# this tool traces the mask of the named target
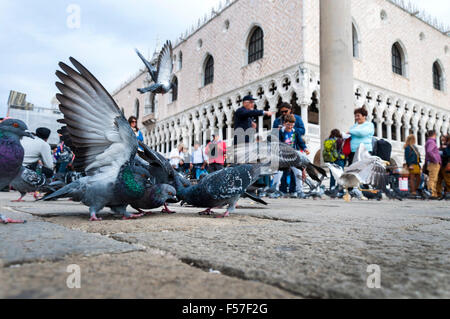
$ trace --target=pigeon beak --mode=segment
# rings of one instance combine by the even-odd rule
[[[173,195],[167,199],[166,202],[169,203],[176,203],[180,201],[176,196]]]
[[[34,137],[31,132],[27,131],[25,131],[23,136],[26,136],[31,138],[34,139]]]

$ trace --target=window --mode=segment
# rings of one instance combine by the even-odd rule
[[[398,44],[396,42],[392,47],[392,69],[394,73],[401,75],[403,75],[402,64],[402,60],[401,49],[400,49]]]
[[[181,70],[182,68],[182,53],[180,50],[178,61],[178,70]]]
[[[433,85],[436,90],[442,90],[441,86],[442,74],[440,67],[438,63],[439,62],[434,62],[433,67]]]
[[[172,102],[177,100],[178,84],[178,82],[177,77],[174,77],[173,81],[172,79],[172,83],[175,85],[172,87]]]
[[[358,42],[358,35],[355,27],[352,23],[352,33],[353,51],[353,57],[357,58],[359,57]]]
[[[248,62],[249,64],[263,57],[264,50],[264,46],[263,37],[264,37],[263,32],[261,28],[257,27],[253,31],[250,38],[248,52]]]
[[[138,120],[139,118],[139,108],[140,104],[138,99],[135,100],[134,111],[134,115]]]
[[[205,65],[204,78],[204,84],[205,86],[213,82],[214,76],[214,60],[212,56],[210,54],[207,58]]]

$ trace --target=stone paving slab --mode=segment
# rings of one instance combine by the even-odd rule
[[[140,285],[140,276],[146,283],[145,262],[138,260],[153,260],[146,252],[132,252],[144,246],[167,253],[185,267],[181,276],[193,269],[202,273],[210,268],[220,270],[227,280],[249,280],[244,282],[257,283],[276,292],[280,289],[287,295],[279,298],[303,297],[400,298],[450,298],[450,201],[354,201],[347,203],[342,200],[267,199],[268,207],[246,199],[239,201],[239,209],[228,218],[220,219],[197,215],[199,208],[170,205],[178,214],[169,215],[158,213],[135,220],[122,221],[107,209],[103,210],[104,221],[98,223],[88,222],[88,209],[83,205],[69,201],[10,203],[16,193],[0,193],[0,209],[6,216],[30,219],[27,225],[0,225],[0,264],[7,273],[17,279],[21,272],[27,274],[10,296],[36,297],[71,296],[67,292],[55,287],[58,283],[54,282],[41,291],[38,284],[39,280],[33,273],[50,277],[52,265],[62,265],[68,260],[79,258],[89,267],[103,268],[103,263],[108,263],[103,277],[111,276],[111,283],[107,285],[95,280],[95,276],[89,278],[103,289],[98,290],[93,286],[73,296],[90,297],[94,291],[105,296],[118,296],[133,295],[133,284],[136,296],[156,296]],[[172,296],[170,289],[182,290],[182,286],[190,287],[183,296],[195,286],[199,291],[198,298],[254,296],[260,288],[254,287],[253,295],[239,290],[234,294],[224,294],[218,290],[220,286],[209,282],[192,286],[172,273],[154,284],[165,292],[164,296]],[[370,263],[381,266],[381,289],[370,289],[366,287],[367,267]],[[130,286],[125,285],[121,277],[127,278],[124,265],[131,267],[136,260],[139,277],[132,277]],[[34,262],[17,268],[7,267],[17,262]],[[9,241],[1,242],[1,234],[7,234]],[[1,257],[3,250],[8,253],[8,258]],[[11,245],[9,253],[3,246]],[[9,290],[15,284],[9,281]],[[27,292],[27,286],[36,287]],[[217,213],[223,213],[224,209],[217,209]],[[119,266],[113,265],[116,259]]]
[[[204,271],[186,264],[167,253],[155,250],[150,250],[143,252],[133,252],[116,255],[106,254],[91,257],[71,256],[59,261],[28,264],[0,269],[1,285],[4,289],[0,289],[0,298],[133,298],[166,298],[201,299],[218,298],[224,299],[235,298],[248,298],[255,299],[278,298],[290,299],[298,297],[285,291],[266,284],[234,278],[215,272]],[[69,289],[66,284],[68,276],[67,265],[77,264],[80,268],[80,289]]]
[[[352,229],[344,225],[321,225],[306,223],[293,223],[275,222],[269,225],[224,227],[211,230],[206,228],[182,232],[136,233],[118,234],[112,237],[169,251],[183,260],[204,268],[216,268],[229,275],[268,283],[304,297],[334,298],[373,298],[385,297],[394,298],[414,297],[425,298],[450,298],[450,271],[448,266],[450,246],[449,236],[441,237],[430,231],[374,230]],[[380,265],[382,273],[382,289],[369,289],[366,285],[367,275],[367,266],[372,264]]]
[[[141,247],[121,242],[97,234],[80,232],[68,229],[62,226],[41,221],[29,215],[24,217],[28,222],[25,224],[10,224],[6,225],[0,224],[0,259],[4,265],[17,264],[47,260],[57,260],[62,258],[67,255],[76,254],[88,256],[106,253],[120,253],[144,249]],[[12,216],[8,213],[4,215]]]

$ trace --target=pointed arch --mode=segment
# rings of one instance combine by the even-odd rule
[[[404,46],[400,41],[396,41],[392,46],[391,51],[392,71],[397,74],[407,77],[408,74],[407,69],[407,63],[408,65],[406,50]]]
[[[444,74],[442,64],[439,60],[436,60],[433,64],[432,69],[433,81],[433,85],[434,89],[441,91],[444,91],[445,84],[444,81]]]

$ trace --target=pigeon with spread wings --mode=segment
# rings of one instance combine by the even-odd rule
[[[171,81],[173,69],[173,52],[171,42],[167,41],[161,51],[158,57],[157,64],[157,69],[141,55],[137,49],[136,52],[146,66],[154,83],[146,88],[142,88],[136,89],[141,93],[151,92],[154,93],[160,93],[164,94],[168,92],[177,85]]]
[[[90,220],[101,220],[95,215],[105,207],[110,207],[113,211],[124,215],[124,219],[140,217],[126,211],[127,205],[144,197],[149,184],[150,172],[136,162],[135,157],[138,146],[136,138],[129,124],[111,96],[94,76],[82,65],[71,56],[70,60],[76,70],[61,61],[59,65],[64,72],[59,71],[55,73],[61,81],[55,83],[61,94],[55,95],[60,103],[59,107],[64,116],[64,122],[74,147],[76,168],[80,171],[84,171],[87,175],[44,197],[44,201],[54,198],[68,197],[89,206]]]
[[[357,161],[344,169],[335,164],[327,163],[331,173],[339,185],[341,186],[347,191],[343,198],[347,201],[351,200],[347,189],[350,188],[359,187],[360,184],[367,184],[372,186],[377,189],[385,191],[388,180],[388,176],[386,172],[386,165],[389,162],[383,161],[380,157],[370,155],[364,147],[364,144],[361,144],[358,149],[355,158]]]

